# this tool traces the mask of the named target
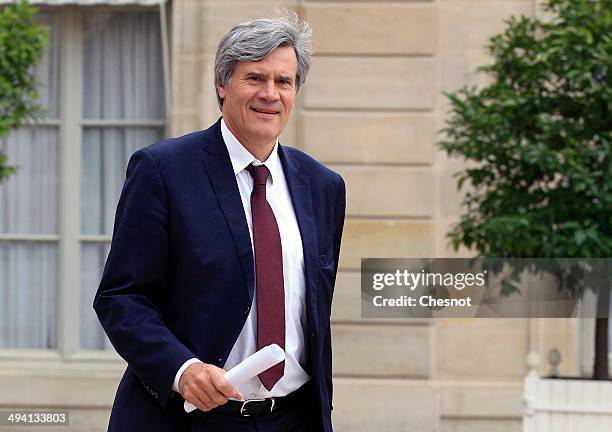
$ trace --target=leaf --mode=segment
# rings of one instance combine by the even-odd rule
[[[47,34],[45,30],[37,25],[33,18],[35,11],[25,0],[20,2],[7,5],[0,8],[0,138],[7,135],[13,129],[20,127],[25,120],[43,111],[37,100],[37,90],[33,66],[41,59],[47,40]],[[8,167],[3,156],[0,151],[0,182],[16,171],[13,167]]]
[[[559,257],[612,256],[612,74],[612,3],[577,0],[555,0],[550,2],[550,18],[545,22],[532,17],[513,17],[507,20],[504,30],[490,39],[487,45],[493,62],[478,69],[478,74],[486,74],[486,85],[479,88],[465,87],[447,95],[450,107],[440,146],[450,155],[464,159],[468,168],[458,176],[458,185],[464,192],[460,222],[452,233],[453,245],[473,248],[474,253],[483,256]]]

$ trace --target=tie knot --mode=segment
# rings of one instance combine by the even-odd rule
[[[254,181],[255,186],[266,186],[267,179],[270,174],[268,168],[264,165],[260,165],[256,166],[251,164],[252,165],[247,166],[245,170],[249,171]]]

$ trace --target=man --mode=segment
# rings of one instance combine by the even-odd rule
[[[158,143],[136,152],[129,161],[126,180],[117,209],[112,246],[93,305],[116,351],[129,363],[117,391],[109,427],[109,431],[331,431],[332,400],[330,314],[345,212],[345,188],[341,177],[298,150],[278,144],[277,139],[289,119],[299,87],[304,83],[310,64],[310,29],[293,15],[282,19],[262,19],[236,26],[220,41],[215,62],[215,85],[223,117],[208,129]],[[285,361],[236,388],[229,385],[222,374],[265,345],[276,343],[285,349]],[[193,415],[183,411],[184,399],[199,408]]]

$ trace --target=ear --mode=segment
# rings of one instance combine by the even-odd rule
[[[225,99],[227,92],[223,84],[219,84],[217,88],[219,95],[222,99]]]

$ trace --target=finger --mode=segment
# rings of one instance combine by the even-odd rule
[[[192,402],[198,409],[204,412],[210,411],[212,409],[211,405],[210,405],[206,403],[200,399],[196,399],[195,402]]]
[[[227,402],[227,397],[217,389],[213,381],[214,374],[211,370],[207,377],[208,381],[206,386],[204,389],[209,397],[213,402],[216,406],[221,405]]]
[[[209,374],[208,368],[204,368],[193,380],[190,384],[189,388],[194,397],[201,401],[201,403],[206,407],[206,411],[212,409],[219,405],[211,396],[211,391],[212,385]]]
[[[186,391],[184,398],[189,402],[196,406],[200,410],[206,412],[213,408],[210,399],[209,400],[204,392],[204,397],[199,397],[197,393],[192,391]]]
[[[218,393],[214,387],[209,372],[199,377],[201,378],[198,382],[200,392],[202,392],[197,395],[210,406],[210,409],[214,408],[217,406],[226,402],[226,398],[221,394]]]
[[[210,396],[206,389],[200,389],[201,393],[198,394],[199,399],[206,405],[207,409],[207,410],[211,410],[218,406],[219,404],[214,401]]]
[[[217,391],[222,394],[226,398],[239,398],[240,394],[238,390],[228,383],[223,374],[222,368],[219,373],[212,373],[211,376],[212,383]]]

